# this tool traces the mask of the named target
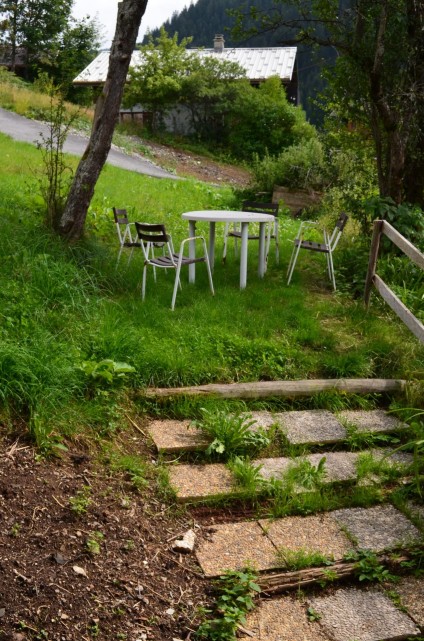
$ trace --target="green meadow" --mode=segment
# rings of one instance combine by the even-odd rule
[[[215,297],[210,294],[204,265],[197,266],[196,283],[189,285],[187,270],[182,273],[182,291],[178,292],[175,312],[170,310],[174,273],[159,271],[156,284],[149,271],[145,303],[141,299],[142,256],[136,250],[130,265],[125,251],[116,269],[118,243],[111,207],[127,208],[132,221],[164,222],[172,234],[175,246],[189,233],[181,213],[199,209],[231,209],[240,207],[240,196],[227,187],[218,187],[192,180],[161,180],[106,166],[102,172],[88,216],[84,241],[70,247],[45,227],[39,190],[41,155],[35,147],[0,136],[0,257],[0,397],[2,422],[12,430],[18,425],[28,429],[40,447],[46,447],[67,437],[86,437],[112,433],[119,428],[124,413],[133,407],[135,392],[149,386],[181,386],[220,382],[347,377],[412,378],[423,374],[424,349],[376,295],[367,313],[361,299],[353,299],[343,285],[350,276],[337,270],[353,242],[354,230],[349,227],[335,254],[336,279],[340,279],[340,291],[332,293],[322,256],[300,256],[291,285],[286,286],[286,270],[298,222],[284,215],[280,221],[280,265],[276,264],[273,244],[270,251],[268,271],[262,280],[257,277],[257,243],[249,242],[247,289],[239,290],[239,264],[230,245],[226,265],[221,264],[223,229],[218,227],[214,277]],[[138,402],[138,411],[174,414],[182,413],[181,401],[172,407]],[[331,397],[326,401],[351,407],[360,402],[357,397]],[[207,226],[198,225],[199,233],[208,234]],[[76,167],[76,158],[69,158],[70,165]]]

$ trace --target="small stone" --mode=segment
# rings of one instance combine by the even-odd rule
[[[171,608],[169,608],[166,610],[166,614],[170,616],[173,616],[175,612],[175,609]]]
[[[183,539],[178,539],[172,543],[172,549],[177,552],[182,553],[192,553],[194,549],[196,537],[195,532],[191,529],[184,534]]]
[[[87,577],[87,573],[86,573],[85,569],[79,566],[74,565],[73,567],[73,571],[78,575],[82,576]]]
[[[6,612],[5,608],[0,608],[0,618],[4,617]]]

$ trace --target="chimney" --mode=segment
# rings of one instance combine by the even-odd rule
[[[214,38],[214,52],[221,53],[224,51],[224,38],[222,34],[216,34]]]

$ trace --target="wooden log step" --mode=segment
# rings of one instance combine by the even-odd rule
[[[148,388],[139,393],[150,398],[164,398],[178,396],[211,396],[221,398],[240,398],[251,399],[277,397],[294,398],[308,396],[325,391],[333,391],[356,394],[396,393],[404,390],[407,381],[400,379],[322,379],[286,381],[266,381],[246,383],[216,384],[210,384],[198,386],[177,388]]]

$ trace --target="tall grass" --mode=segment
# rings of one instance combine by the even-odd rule
[[[121,404],[129,401],[124,390],[152,385],[173,386],[217,382],[347,376],[404,377],[423,369],[424,350],[392,314],[378,306],[366,314],[361,302],[351,300],[346,294],[332,294],[322,261],[302,259],[291,286],[287,288],[285,271],[297,222],[285,218],[281,225],[281,259],[278,267],[272,257],[264,280],[257,277],[257,247],[250,242],[247,289],[239,290],[239,264],[231,251],[224,267],[220,260],[224,229],[218,229],[214,279],[216,295],[211,297],[203,264],[197,268],[196,283],[190,286],[184,273],[174,313],[170,308],[174,274],[158,273],[156,284],[150,272],[145,303],[140,300],[142,258],[137,252],[128,268],[125,255],[115,270],[118,246],[110,207],[127,207],[133,220],[163,221],[172,232],[176,246],[188,231],[180,216],[184,211],[202,209],[224,209],[236,206],[233,191],[193,181],[159,180],[106,166],[100,177],[87,220],[87,238],[71,248],[43,227],[33,172],[41,165],[37,149],[0,136],[0,261],[0,410],[11,424],[23,418],[42,443],[52,434],[70,434],[74,431],[111,432],[119,422]],[[105,359],[130,364],[136,372],[110,381],[88,379],[84,362],[98,363]],[[199,231],[207,235],[208,228],[199,224]]]

